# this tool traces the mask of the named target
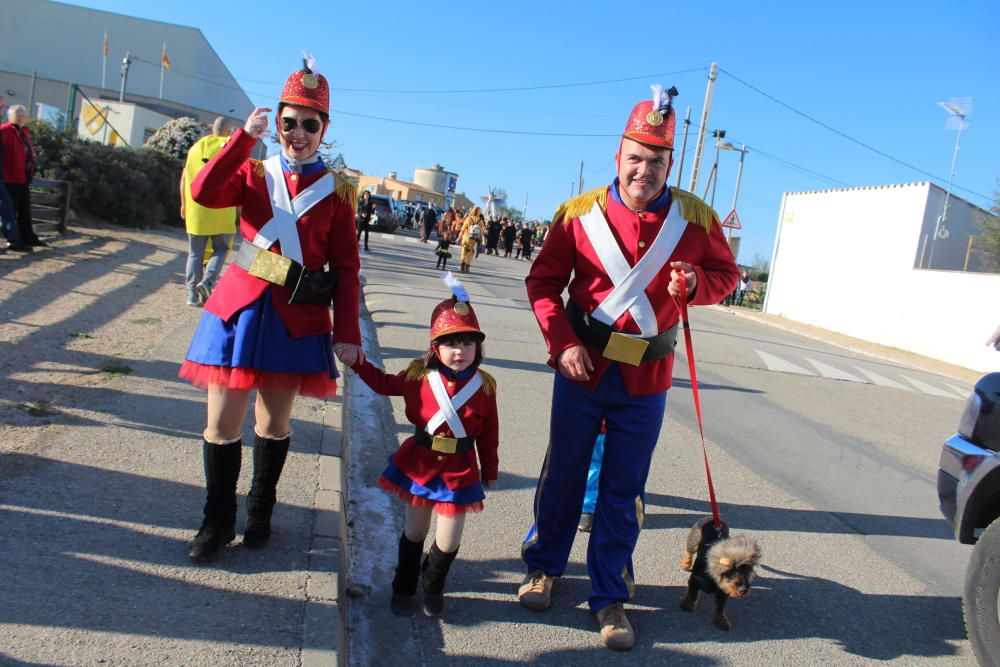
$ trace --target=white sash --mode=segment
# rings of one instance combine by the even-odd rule
[[[457,409],[462,407],[482,386],[482,378],[477,371],[469,381],[453,398],[448,396],[445,386],[438,371],[433,370],[428,373],[427,377],[440,410],[428,421],[425,430],[432,435],[446,420],[455,438],[463,438],[467,435],[460,418],[457,413]]]
[[[656,314],[644,290],[668,262],[688,224],[680,213],[680,205],[671,201],[670,210],[649,250],[633,267],[629,265],[612,233],[608,222],[599,205],[595,203],[591,211],[579,219],[592,245],[614,288],[590,316],[611,327],[627,309],[640,329],[642,338],[659,335]]]
[[[280,162],[280,156],[274,156],[263,161],[266,183],[272,206],[273,216],[259,231],[251,243],[266,250],[280,240],[282,255],[301,264],[303,260],[300,242],[296,225],[298,219],[315,205],[334,192],[335,184],[333,175],[329,172],[290,201]]]

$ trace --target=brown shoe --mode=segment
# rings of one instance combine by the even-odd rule
[[[597,611],[596,616],[601,626],[601,636],[608,648],[620,651],[631,650],[635,644],[635,633],[628,620],[622,603],[615,603]]]
[[[554,579],[539,569],[527,575],[518,591],[519,601],[521,605],[534,611],[544,611],[551,605],[551,592]]]

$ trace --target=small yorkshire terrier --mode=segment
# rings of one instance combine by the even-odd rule
[[[686,550],[680,564],[682,570],[691,572],[687,593],[679,605],[682,610],[692,612],[696,610],[699,592],[714,593],[716,602],[714,625],[723,630],[730,630],[733,625],[725,613],[725,606],[730,597],[737,598],[749,595],[755,567],[761,558],[761,549],[754,539],[741,535],[730,537],[728,526],[722,522],[720,531],[716,531],[712,517],[708,516],[698,521],[691,529],[687,537]]]

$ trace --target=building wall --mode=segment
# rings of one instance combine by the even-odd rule
[[[132,104],[103,101],[94,106],[86,102],[81,109],[81,114],[76,133],[82,139],[115,145],[125,145],[119,142],[118,134],[133,148],[142,146],[150,135],[171,119],[167,116]],[[106,133],[102,116],[107,118],[109,125]]]
[[[361,174],[357,183],[359,190],[367,190],[373,194],[384,194],[400,200],[428,202],[441,207],[444,201],[444,197],[441,193],[431,192],[409,183],[388,178]]]
[[[201,110],[198,120],[208,123],[216,114],[244,120],[254,106],[200,31],[196,28],[153,21],[43,0],[2,0],[0,12],[0,89],[16,91],[6,102],[28,105],[32,71],[37,73],[35,101],[66,109],[68,82],[77,83],[95,100],[102,93],[117,100],[121,81],[120,68],[122,58],[128,50],[136,58],[129,70],[126,99],[143,102],[153,101],[180,109]],[[165,73],[163,100],[159,100],[160,60],[164,41],[172,68]],[[101,88],[103,59],[102,47],[105,31],[109,39],[105,89]],[[193,114],[160,111],[172,116]]]
[[[783,198],[764,311],[863,339],[913,352],[979,371],[1000,369],[1000,354],[984,346],[985,340],[1000,323],[1000,275],[914,268],[927,218],[935,203],[930,183],[809,193],[786,193]]]

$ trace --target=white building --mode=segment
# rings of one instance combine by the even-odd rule
[[[133,17],[44,0],[0,0],[0,92],[4,93],[7,104],[23,104],[34,116],[39,104],[71,111],[70,126],[76,126],[85,100],[73,94],[71,84],[77,84],[85,95],[97,102],[119,99],[122,60],[127,51],[131,56],[125,99],[168,117],[190,116],[209,125],[217,115],[228,116],[241,124],[253,109],[253,104],[199,29]],[[162,100],[160,96],[161,57],[164,44],[171,67],[164,72]],[[105,33],[109,52],[106,63],[103,54]]]
[[[766,312],[980,371],[1000,370],[1000,354],[983,344],[1000,323],[1000,274],[981,273],[981,258],[969,250],[971,237],[976,235],[975,216],[987,213],[952,194],[945,223],[947,238],[932,239],[944,205],[945,191],[927,182],[902,185],[793,193],[784,193],[764,306]]]

